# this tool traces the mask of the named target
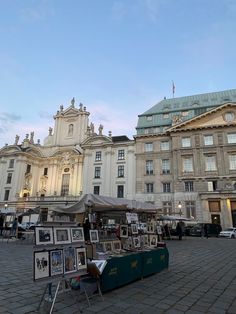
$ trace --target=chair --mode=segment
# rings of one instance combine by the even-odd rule
[[[100,283],[100,275],[99,270],[95,264],[91,262],[90,261],[87,265],[87,267],[88,275],[81,276],[80,281],[80,293],[85,293],[86,298],[89,306],[91,306],[90,299],[98,295],[104,300],[103,297],[101,290]]]

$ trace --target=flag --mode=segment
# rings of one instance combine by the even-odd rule
[[[172,83],[172,90],[173,96],[174,98],[175,89],[175,85],[173,80]]]

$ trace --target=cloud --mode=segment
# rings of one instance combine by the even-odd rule
[[[43,0],[45,1],[38,1],[35,6],[22,8],[19,12],[19,16],[21,21],[26,22],[36,22],[41,21],[47,18],[47,17],[51,17],[55,15],[55,11],[53,7],[51,7],[51,5],[50,1],[49,1]]]

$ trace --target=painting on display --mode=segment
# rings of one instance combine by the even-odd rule
[[[59,275],[63,274],[63,250],[53,250],[51,251],[50,252],[50,275],[53,276]]]
[[[138,237],[133,237],[133,244],[135,248],[140,248],[141,244],[140,240],[140,236],[136,236]]]
[[[76,248],[76,254],[77,266],[77,270],[86,269],[87,267],[86,250],[85,248]]]
[[[128,225],[120,225],[120,237],[123,238],[128,238]]]
[[[101,243],[103,244],[103,251],[106,252],[111,252],[112,250],[112,242],[110,241],[105,242]]]
[[[89,231],[90,233],[90,242],[93,243],[99,242],[98,231],[99,230],[91,230]]]
[[[53,235],[53,228],[51,227],[36,227],[35,230],[35,244],[38,245],[49,245],[54,244]]]
[[[49,277],[49,252],[47,251],[36,251],[38,252],[34,252],[34,280],[36,280],[44,278]]]
[[[66,274],[71,273],[77,271],[76,259],[76,255],[75,248],[73,247],[68,247],[64,248],[64,273]]]
[[[118,241],[112,241],[112,249],[113,251],[120,250],[121,250],[121,241],[117,240]]]
[[[66,244],[71,243],[71,239],[70,228],[60,227],[56,227],[52,230],[54,230],[54,238],[55,244]]]
[[[136,224],[131,224],[131,230],[132,234],[138,234],[138,225]]]
[[[73,242],[77,242],[84,241],[84,232],[82,227],[78,227],[74,228],[71,228],[71,241]]]

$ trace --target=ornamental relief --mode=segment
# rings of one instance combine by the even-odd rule
[[[65,169],[67,169],[69,168],[71,172],[73,172],[76,161],[71,152],[66,152],[65,153],[64,152],[60,158],[58,158],[59,170],[60,174]]]

